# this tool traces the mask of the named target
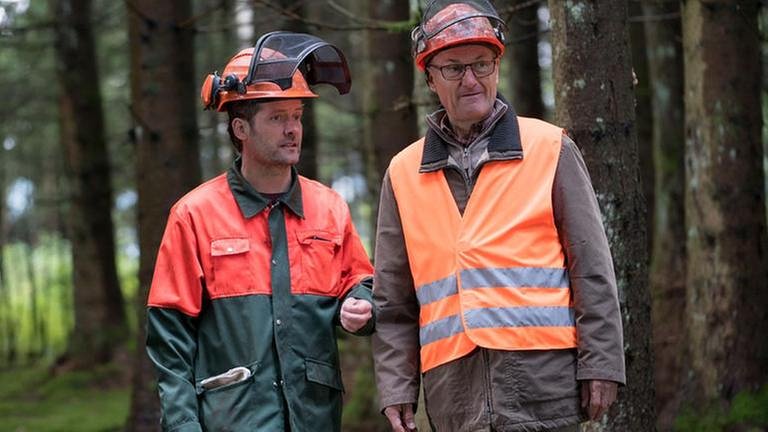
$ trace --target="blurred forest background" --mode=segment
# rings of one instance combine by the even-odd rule
[[[230,56],[268,31],[282,29],[311,32],[340,46],[352,64],[353,88],[348,96],[325,88],[306,112],[301,172],[338,190],[350,204],[358,229],[371,252],[379,183],[391,156],[423,133],[424,115],[438,106],[411,60],[409,33],[425,4],[416,0],[123,0],[0,0],[0,279],[0,431],[155,431],[159,426],[153,373],[144,352],[144,306],[157,248],[169,208],[186,190],[228,168],[233,156],[223,115],[202,110],[198,95],[205,75],[223,68]],[[768,103],[768,15],[765,0],[495,0],[496,7],[510,27],[499,87],[521,115],[541,117],[565,127],[581,148],[591,173],[614,256],[624,323],[628,383],[605,421],[584,426],[589,431],[751,431],[768,430],[768,302],[765,179]],[[368,340],[341,336],[345,389],[344,431],[385,431],[387,426],[377,409]]]

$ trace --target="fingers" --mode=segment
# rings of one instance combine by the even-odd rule
[[[370,313],[372,309],[371,303],[365,300],[358,299],[350,297],[351,298],[346,299],[342,305],[342,310],[357,314],[361,314]]]
[[[396,405],[385,408],[384,413],[390,423],[393,432],[406,432],[402,423],[401,418],[401,409],[402,405]]]
[[[413,404],[405,404],[404,406],[403,419],[408,432],[414,432],[417,430],[414,415],[413,408]]]
[[[589,420],[598,420],[605,414],[616,399],[617,393],[617,383],[610,381],[593,380],[582,383],[581,391],[582,397],[581,406],[586,410]]]
[[[372,306],[368,301],[351,298],[347,298],[342,305],[340,313],[340,320],[343,328],[350,332],[355,332],[364,326],[372,318]]]
[[[586,412],[589,402],[590,398],[590,394],[589,385],[590,381],[582,381],[581,384],[580,388],[581,392],[581,409]]]

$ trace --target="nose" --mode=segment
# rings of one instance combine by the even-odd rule
[[[465,70],[461,80],[461,84],[468,87],[474,86],[478,81],[478,80],[474,73],[473,69],[469,65],[465,65]]]
[[[294,120],[292,119],[286,123],[284,130],[284,134],[287,136],[295,136],[301,133],[302,127],[301,120]]]

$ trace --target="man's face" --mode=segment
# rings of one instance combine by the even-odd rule
[[[303,112],[303,102],[297,98],[263,103],[256,115],[248,122],[243,121],[243,131],[245,139],[241,138],[243,145],[242,155],[244,163],[269,168],[277,168],[295,165],[299,160],[302,136],[302,127],[301,120]]]
[[[428,84],[431,90],[437,94],[453,126],[467,131],[473,124],[481,121],[489,115],[494,105],[497,92],[498,78],[498,59],[495,59],[494,72],[484,78],[477,78],[470,67],[467,67],[462,78],[454,81],[445,79],[438,68],[443,66],[469,64],[480,61],[490,61],[496,58],[495,52],[490,48],[484,45],[461,45],[438,52],[429,62],[429,75]]]

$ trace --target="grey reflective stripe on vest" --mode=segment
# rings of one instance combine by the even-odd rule
[[[575,327],[575,317],[573,308],[567,307],[511,307],[507,308],[484,308],[465,311],[465,318],[469,328],[529,327]],[[461,321],[458,315],[453,315],[428,324],[420,329],[420,338],[421,346],[464,332]]]
[[[516,288],[523,287],[546,288],[569,288],[567,269],[563,268],[518,267],[512,268],[466,269],[461,271],[462,289],[470,289],[492,287],[503,287]],[[450,276],[421,286],[415,291],[418,301],[421,306],[441,300],[447,297],[458,293],[455,275]]]
[[[565,327],[571,327],[575,326],[575,318],[573,308],[565,307],[509,307],[507,308],[494,308],[474,309],[465,312],[465,318],[469,328],[525,327],[548,327],[552,326]]]
[[[420,306],[435,302],[451,295],[458,294],[455,274],[450,276],[421,286],[416,290],[416,295]]]
[[[474,309],[466,311],[464,317],[469,328],[528,327],[575,327],[574,308],[554,306],[533,307],[524,306],[520,307]],[[524,287],[569,289],[569,282],[567,270],[562,268],[517,267],[507,268],[466,269],[461,271],[462,289],[497,288],[519,288]],[[459,315],[452,315],[430,323],[420,328],[420,341],[422,346],[463,332],[463,325]],[[457,281],[454,275],[420,286],[415,293],[421,306],[441,300],[458,293]]]
[[[462,289],[468,289],[490,287],[507,287],[514,288],[525,287],[548,288],[569,288],[569,280],[566,268],[515,267],[517,268],[497,268],[475,269],[466,269],[461,271],[461,275]]]
[[[436,321],[421,327],[419,333],[421,346],[446,338],[464,331],[463,328],[460,317],[457,315],[453,315]]]

